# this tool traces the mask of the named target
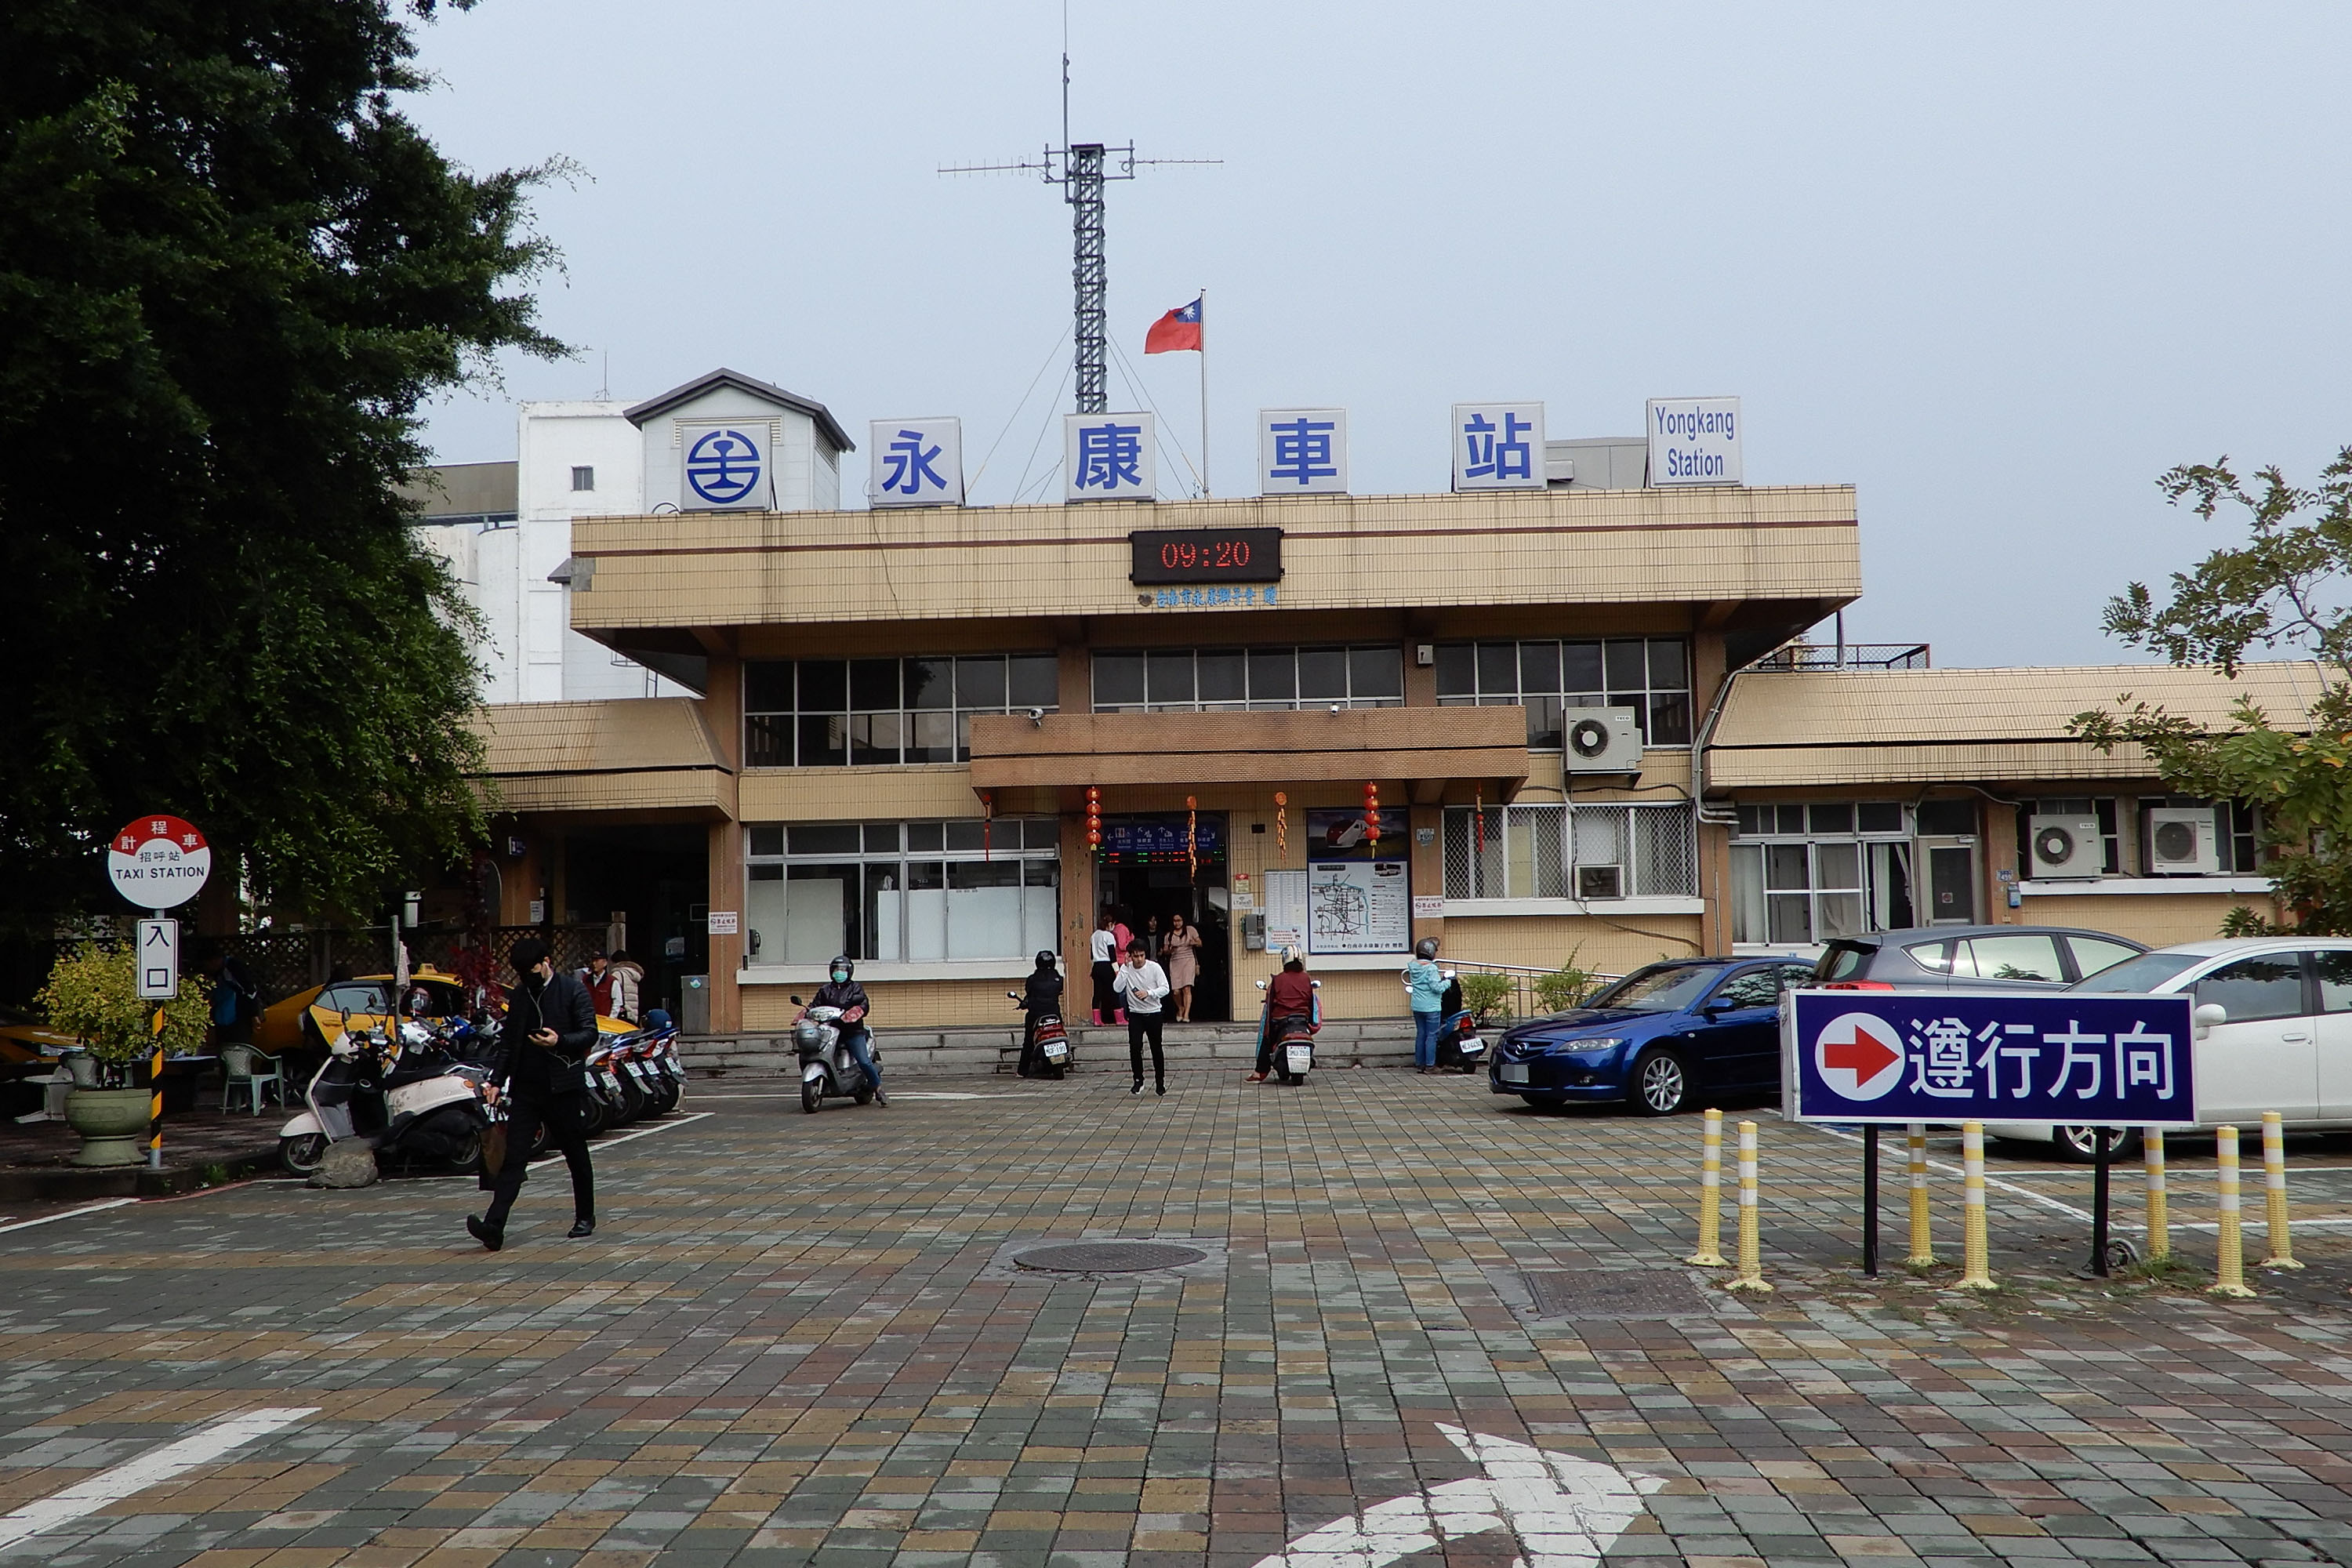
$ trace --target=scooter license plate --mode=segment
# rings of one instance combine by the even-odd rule
[[[1286,1047],[1286,1058],[1289,1070],[1294,1073],[1304,1073],[1312,1067],[1312,1048],[1305,1046],[1294,1045]]]
[[[1066,1058],[1068,1049],[1066,1042],[1048,1042],[1042,1047],[1043,1053],[1047,1059],[1058,1063]]]
[[[1500,1070],[1500,1081],[1508,1084],[1526,1084],[1530,1082],[1530,1068],[1525,1064],[1505,1064]]]

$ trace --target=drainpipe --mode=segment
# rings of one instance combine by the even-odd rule
[[[1729,826],[1737,825],[1737,813],[1727,807],[1710,805],[1707,797],[1707,751],[1711,738],[1734,682],[1741,671],[1733,671],[1727,674],[1697,732],[1693,749],[1695,780],[1693,792],[1696,820],[1709,825]]]

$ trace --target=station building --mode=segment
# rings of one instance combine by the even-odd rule
[[[1205,937],[1196,1019],[1247,1015],[1283,944],[1304,947],[1335,1017],[1400,1013],[1399,966],[1424,935],[1461,964],[1616,972],[1673,954],[1806,948],[1834,936],[1932,921],[2081,925],[2156,942],[2210,934],[2233,903],[2269,910],[2246,806],[2173,798],[2132,747],[2103,754],[2067,733],[2067,719],[2126,693],[2219,725],[2240,691],[2290,714],[2319,691],[2309,665],[2253,666],[2238,679],[2160,667],[1937,670],[1921,649],[1811,648],[1797,640],[1862,594],[1861,527],[1851,486],[1648,486],[1638,440],[1550,444],[1542,488],[1443,493],[840,509],[838,467],[852,445],[819,404],[722,372],[622,413],[641,438],[639,507],[572,516],[557,567],[567,629],[677,694],[486,703],[480,719],[500,816],[495,864],[506,922],[626,920],[661,996],[692,991],[711,1031],[777,1029],[836,952],[854,955],[886,1025],[1001,1023],[1036,950],[1055,949],[1082,998],[1096,912],[1115,906],[1133,926],[1181,912]],[[713,421],[756,422],[797,458],[763,505],[685,510],[667,499]]]

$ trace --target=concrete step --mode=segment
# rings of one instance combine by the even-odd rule
[[[1017,1060],[1022,1031],[1017,1027],[878,1028],[876,1033],[885,1075],[1011,1074]],[[798,1057],[782,1031],[681,1037],[680,1056],[689,1072],[704,1078],[799,1076]],[[1408,1020],[1399,1019],[1328,1021],[1317,1040],[1318,1066],[1327,1068],[1411,1066],[1413,1032]],[[1164,1030],[1165,1053],[1171,1070],[1246,1070],[1255,1061],[1256,1035],[1255,1024],[1170,1024]],[[1088,1026],[1070,1031],[1078,1070],[1128,1070],[1128,1036],[1126,1027]]]

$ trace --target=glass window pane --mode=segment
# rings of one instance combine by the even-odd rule
[[[2197,1005],[2218,1004],[2225,1008],[2229,1023],[2298,1016],[2304,1011],[2299,962],[2294,953],[2242,959],[2224,966],[2194,984]]]
[[[1807,889],[1810,885],[1806,846],[1800,844],[1774,844],[1766,847],[1766,885],[1768,889],[1793,890]],[[1772,940],[1780,940],[1777,935]]]
[[[948,709],[953,705],[951,661],[944,658],[910,658],[904,661],[905,705],[910,709]]]
[[[842,716],[803,713],[797,721],[798,739],[797,763],[801,767],[845,765],[847,758],[846,721]]]
[[[1394,647],[1354,647],[1349,651],[1351,697],[1356,700],[1402,698],[1402,649]]]
[[[751,767],[789,766],[793,764],[793,728],[794,721],[788,714],[757,715],[747,716],[745,722],[745,764]]]
[[[1011,656],[1007,660],[1008,706],[1017,710],[1042,706],[1052,711],[1059,707],[1059,658],[1053,654]]]
[[[1559,689],[1559,647],[1556,642],[1532,641],[1519,643],[1519,689],[1524,693],[1557,693]]]
[[[1348,696],[1347,681],[1348,678],[1346,650],[1338,647],[1298,650],[1298,695],[1303,701],[1343,700]]]
[[[1761,942],[1769,940],[1762,872],[1763,846],[1749,844],[1731,847],[1733,940],[1737,942]]]
[[[1436,690],[1440,697],[1475,695],[1475,658],[1472,647],[1465,644],[1441,644],[1434,650],[1434,669]]]
[[[1251,650],[1247,656],[1248,698],[1254,703],[1282,702],[1295,700],[1297,693],[1297,672],[1295,652],[1289,648]]]
[[[960,710],[955,714],[956,729],[956,761],[970,761],[971,724],[972,714],[967,710]]]
[[[1024,834],[1024,846],[1031,849],[1059,850],[1061,825],[1058,818],[1045,817],[1027,820]]]
[[[2312,952],[2319,985],[2321,1010],[2326,1013],[2352,1012],[2352,951],[2327,950]],[[2073,939],[2078,961],[2088,974],[2090,967],[2084,952],[2084,940]]]
[[[867,823],[863,827],[864,849],[870,854],[879,852],[897,852],[900,847],[900,825],[897,823]]]
[[[1741,836],[1755,836],[1771,832],[1772,817],[1772,807],[1751,805],[1737,805],[1738,826],[1736,831]]]
[[[896,710],[900,708],[899,667],[897,659],[857,659],[850,663],[850,697],[852,709],[864,710]]]
[[[2054,940],[2049,934],[2020,934],[1971,938],[1964,944],[1970,950],[1976,978],[2060,982],[2064,978]]]
[[[1654,690],[1673,690],[1688,689],[1686,647],[1680,639],[1653,638],[1647,641],[1647,658],[1650,688]]]
[[[1601,645],[1597,642],[1568,642],[1561,645],[1561,691],[1566,692],[1599,692],[1603,690]]]
[[[841,660],[801,660],[797,666],[798,689],[797,710],[803,713],[838,713],[847,710],[847,665]]]
[[[950,851],[981,851],[983,847],[982,823],[978,819],[956,819],[945,823],[947,849]]]
[[[943,847],[944,837],[943,825],[938,822],[908,823],[906,829],[908,850],[939,850]]]
[[[1853,811],[1851,804],[1838,803],[1814,804],[1811,808],[1811,830],[1817,834],[1848,834],[1853,830]]]
[[[1170,704],[1190,704],[1196,700],[1193,656],[1190,650],[1173,652],[1153,652],[1147,656],[1147,702],[1155,707]]]
[[[961,658],[956,660],[956,707],[965,710],[1002,711],[1005,706],[1005,660],[999,657]]]
[[[1023,910],[1019,861],[1010,859],[992,862],[950,862],[949,866],[946,900],[947,957],[951,960],[1013,957],[1024,953]]]
[[[2137,956],[2139,950],[2121,943],[2081,936],[2071,936],[2067,940],[2074,957],[2079,975],[2084,978]],[[2352,961],[2352,953],[2324,953],[2319,955],[2322,959],[2337,958]],[[2345,964],[2345,973],[2352,976],[2352,962]]]
[[[1093,698],[1096,708],[1139,705],[1144,701],[1143,658],[1138,654],[1097,654],[1092,658]]]
[[[1863,922],[1863,896],[1859,891],[1847,893],[1823,893],[1817,899],[1820,941],[1860,934],[1864,929]]]
[[[864,900],[861,907],[861,929],[856,938],[856,956],[883,962],[898,962],[902,959],[904,905],[901,866],[895,860],[885,863],[868,863],[864,868]]]
[[[956,760],[955,735],[955,716],[947,710],[926,710],[909,713],[905,761],[908,763],[950,763]]]
[[[1804,894],[1775,894],[1767,895],[1770,933],[1767,940],[1773,942],[1803,943],[1813,941],[1811,915],[1811,898]]]
[[[1513,696],[1517,692],[1517,655],[1516,643],[1490,642],[1477,645],[1477,674],[1479,693],[1483,696]]]
[[[1611,692],[1644,692],[1648,685],[1644,639],[1611,639],[1606,645],[1606,686]]]
[[[856,854],[861,847],[860,829],[856,824],[794,824],[788,828],[789,851],[795,856]]]
[[[1902,807],[1898,802],[1864,802],[1857,806],[1857,822],[1859,830],[1864,833],[1898,833],[1902,831]]]
[[[1203,702],[1240,702],[1247,699],[1244,657],[1238,649],[1199,653],[1197,660],[1197,696]]]
[[[1860,845],[1850,842],[1821,842],[1813,845],[1814,888],[1823,889],[1859,889],[1862,886]]]
[[[850,765],[875,765],[896,764],[900,762],[900,713],[895,710],[887,712],[852,714],[848,722]]]
[[[1777,831],[1782,835],[1804,833],[1805,809],[1801,805],[1781,805],[1777,807]]]
[[[904,951],[908,962],[938,962],[947,957],[945,868],[935,861],[912,861],[906,864],[906,935]],[[937,831],[939,824],[920,825]]]
[[[1645,739],[1648,743],[1663,746],[1689,744],[1691,740],[1690,706],[1686,694],[1651,697],[1648,702],[1648,722]]]
[[[790,712],[793,706],[793,664],[782,661],[746,662],[743,668],[745,712]]]
[[[747,826],[748,853],[756,856],[774,856],[783,854],[783,828],[782,825],[767,824],[755,824]]]
[[[1521,701],[1526,710],[1528,745],[1532,750],[1561,750],[1563,745],[1563,713],[1561,700],[1557,696],[1523,696]]]

